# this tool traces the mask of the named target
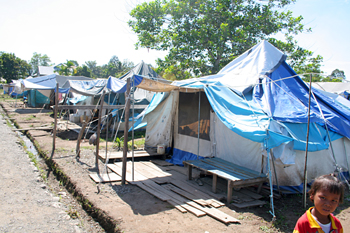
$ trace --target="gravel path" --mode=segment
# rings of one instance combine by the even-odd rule
[[[19,137],[7,126],[3,116],[0,114],[0,198],[0,232],[86,232],[81,224],[80,219],[73,219],[68,215],[70,208],[60,201],[60,197],[53,194],[42,179],[37,169],[30,160],[27,154],[19,143]]]

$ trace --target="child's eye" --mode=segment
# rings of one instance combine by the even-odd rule
[[[321,196],[320,195],[320,199],[322,199],[322,200],[326,198]]]

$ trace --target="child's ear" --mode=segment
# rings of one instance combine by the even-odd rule
[[[314,194],[310,194],[310,199],[313,203],[314,201]]]

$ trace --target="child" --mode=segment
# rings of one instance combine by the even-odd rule
[[[343,233],[343,229],[340,221],[331,213],[338,207],[339,203],[343,203],[344,193],[344,189],[343,184],[332,174],[324,175],[316,178],[310,189],[309,193],[311,201],[314,203],[314,207],[312,207],[308,210],[301,216],[297,222],[295,227],[293,233]]]

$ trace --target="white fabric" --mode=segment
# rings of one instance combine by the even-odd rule
[[[172,140],[173,130],[172,132],[173,124],[173,115],[175,114],[179,92],[171,92],[167,99],[158,105],[157,108],[150,113],[146,115],[144,119],[147,123],[145,139],[145,145],[151,147],[157,147],[157,145],[162,144],[168,147],[172,146]]]
[[[222,68],[218,74],[223,76],[215,80],[219,81],[226,86],[231,87],[236,90],[243,92],[247,88],[253,86],[258,83],[259,78],[263,77],[267,73],[271,72],[280,62],[283,58],[284,54],[279,50],[266,41],[262,41],[240,56]]]
[[[312,84],[312,86],[317,88],[321,90],[333,93],[339,94],[345,91],[350,91],[350,82],[316,82]]]
[[[329,233],[331,229],[331,222],[330,222],[327,224],[323,224],[318,221],[316,217],[312,214],[311,214],[312,216],[322,229],[324,232],[325,233]]]
[[[212,116],[210,125],[211,135],[211,139],[213,142],[214,151],[213,154],[217,157],[222,159],[253,170],[259,172],[261,171],[261,167],[263,151],[262,150],[261,144],[242,137],[229,129],[216,117]],[[211,115],[215,115],[214,113]]]

